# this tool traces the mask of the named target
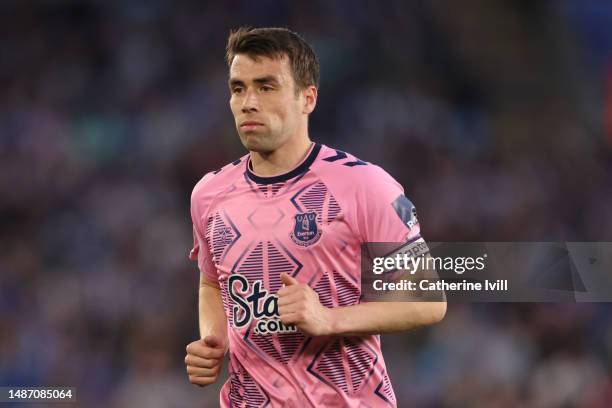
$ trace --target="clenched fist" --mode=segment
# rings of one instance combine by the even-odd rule
[[[280,320],[285,324],[293,324],[304,333],[311,336],[317,336],[333,334],[331,309],[325,307],[321,304],[317,293],[305,283],[299,283],[296,279],[285,273],[281,273],[281,280],[285,286],[277,292]]]
[[[203,339],[195,341],[189,344],[186,349],[187,353],[185,360],[187,372],[189,376],[189,381],[193,384],[203,386],[214,383],[217,379],[221,369],[225,352],[225,346],[219,338],[210,334]]]

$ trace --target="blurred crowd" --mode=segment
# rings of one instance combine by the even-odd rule
[[[311,138],[380,165],[405,186],[407,196],[416,204],[425,238],[432,241],[612,241],[612,53],[611,4],[593,0],[533,1],[358,1],[259,2],[81,1],[7,1],[0,3],[0,298],[0,385],[75,386],[81,407],[168,407],[217,406],[219,386],[203,389],[189,385],[183,366],[184,346],[197,337],[197,266],[186,259],[192,240],[188,201],[192,187],[204,174],[243,155],[229,109],[224,47],[230,28],[241,26],[287,26],[303,35],[316,48],[322,66],[319,101],[310,123]],[[400,406],[435,407],[612,407],[612,326],[608,304],[481,304],[450,306],[445,322],[431,329],[383,337],[383,348]]]

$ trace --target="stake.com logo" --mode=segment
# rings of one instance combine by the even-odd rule
[[[238,329],[247,327],[254,318],[256,321],[254,332],[258,334],[290,333],[297,332],[297,327],[292,324],[285,325],[280,320],[280,316],[278,310],[278,297],[270,293],[264,288],[262,280],[256,280],[251,288],[246,277],[237,274],[233,274],[228,279],[228,293],[233,302],[233,326]]]

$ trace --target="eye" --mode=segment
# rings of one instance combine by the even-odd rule
[[[260,89],[264,92],[268,92],[273,90],[274,88],[272,86],[268,85],[263,85]]]
[[[238,94],[242,93],[243,89],[242,87],[236,86],[238,87],[233,87],[231,90],[232,94]]]

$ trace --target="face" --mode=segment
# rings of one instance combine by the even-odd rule
[[[296,96],[296,85],[293,79],[288,57],[274,58],[259,56],[256,60],[244,54],[238,54],[234,58],[230,67],[229,85],[231,94],[230,105],[241,141],[248,150],[263,153],[270,153],[282,146],[298,134],[300,127],[306,123],[308,114],[314,109],[314,102],[309,102],[308,92],[313,90],[300,91]]]

